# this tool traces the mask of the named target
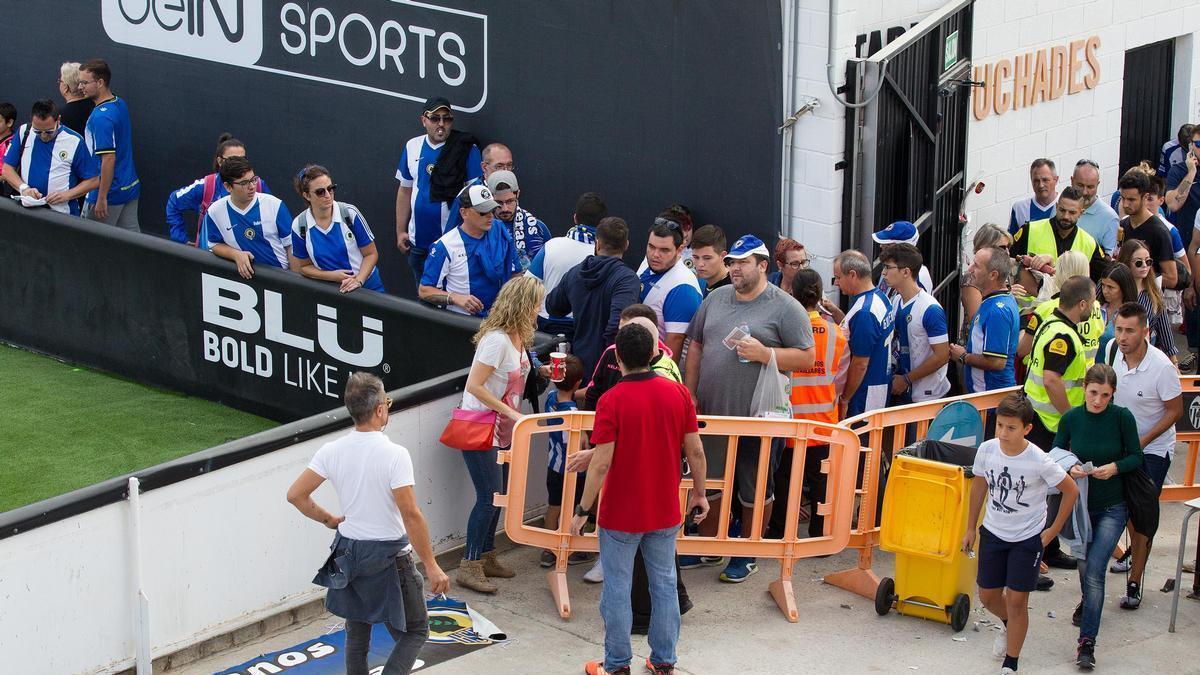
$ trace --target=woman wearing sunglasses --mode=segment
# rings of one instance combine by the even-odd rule
[[[379,256],[372,232],[358,209],[352,205],[335,200],[336,184],[332,181],[329,171],[321,165],[307,165],[295,176],[293,183],[296,190],[309,207],[292,221],[292,234],[295,239],[290,264],[291,269],[309,278],[338,283],[341,293],[347,293],[363,287],[380,292],[385,292],[376,266]]]
[[[1177,363],[1177,350],[1172,332],[1169,315],[1164,301],[1158,278],[1154,270],[1154,262],[1151,252],[1145,242],[1137,239],[1126,240],[1119,250],[1117,261],[1127,266],[1132,273],[1137,294],[1137,302],[1147,310],[1151,343]]]

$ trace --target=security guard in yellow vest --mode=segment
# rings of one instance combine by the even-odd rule
[[[1099,303],[1094,300],[1090,313],[1075,327],[1084,348],[1086,367],[1094,365],[1100,339],[1106,325]],[[1055,294],[1052,298],[1038,305],[1024,324],[1016,355],[1028,366],[1034,338],[1038,330],[1053,314],[1058,305],[1059,294]]]
[[[1051,449],[1062,415],[1085,401],[1083,381],[1087,368],[1086,351],[1076,326],[1090,315],[1095,296],[1095,285],[1086,277],[1073,277],[1062,285],[1057,307],[1037,331],[1030,354],[1029,372],[1023,388],[1037,413],[1032,430],[1026,437],[1047,452]]]
[[[1039,279],[1034,276],[1031,270],[1041,271],[1067,250],[1077,250],[1089,260],[1090,276],[1094,282],[1100,278],[1106,263],[1106,253],[1089,234],[1076,225],[1083,212],[1081,195],[1074,187],[1067,187],[1060,193],[1055,215],[1049,219],[1030,222],[1022,226],[1015,234],[1010,254],[1022,262],[1019,273],[1018,282],[1031,292],[1040,287]]]

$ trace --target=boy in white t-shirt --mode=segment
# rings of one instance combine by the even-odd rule
[[[1028,596],[1036,587],[1044,546],[1059,534],[1079,493],[1075,483],[1044,451],[1024,438],[1031,430],[1035,412],[1029,400],[1022,393],[1013,393],[1002,400],[996,409],[996,438],[984,442],[978,450],[972,470],[973,476],[968,524],[979,522],[980,511],[987,505],[978,533],[979,541],[977,581],[981,603],[1004,623],[1005,629],[996,639],[993,649],[994,656],[1005,659],[1000,674],[1017,672],[1019,654],[1028,629]],[[1063,493],[1061,506],[1053,524],[1045,529],[1047,514],[1046,495],[1051,486]],[[963,551],[971,551],[976,541],[976,531],[969,527],[962,543]]]

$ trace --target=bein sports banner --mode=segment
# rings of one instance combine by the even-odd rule
[[[463,602],[443,596],[427,600],[430,628],[430,635],[413,668],[413,673],[508,639],[497,627]],[[345,652],[346,632],[342,629],[285,649],[260,656],[228,669],[220,671],[217,675],[274,675],[282,673],[289,675],[340,675],[345,672]],[[395,643],[383,624],[376,624],[372,631],[368,660],[371,675],[380,673]]]

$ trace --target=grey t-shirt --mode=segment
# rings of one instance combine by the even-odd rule
[[[808,314],[796,300],[773,284],[768,284],[763,292],[752,301],[738,301],[733,285],[717,288],[706,297],[690,323],[687,336],[703,346],[697,395],[700,414],[747,416],[762,363],[741,363],[735,350],[727,349],[723,341],[736,326],[746,325],[751,335],[766,346],[805,349],[815,346]]]

